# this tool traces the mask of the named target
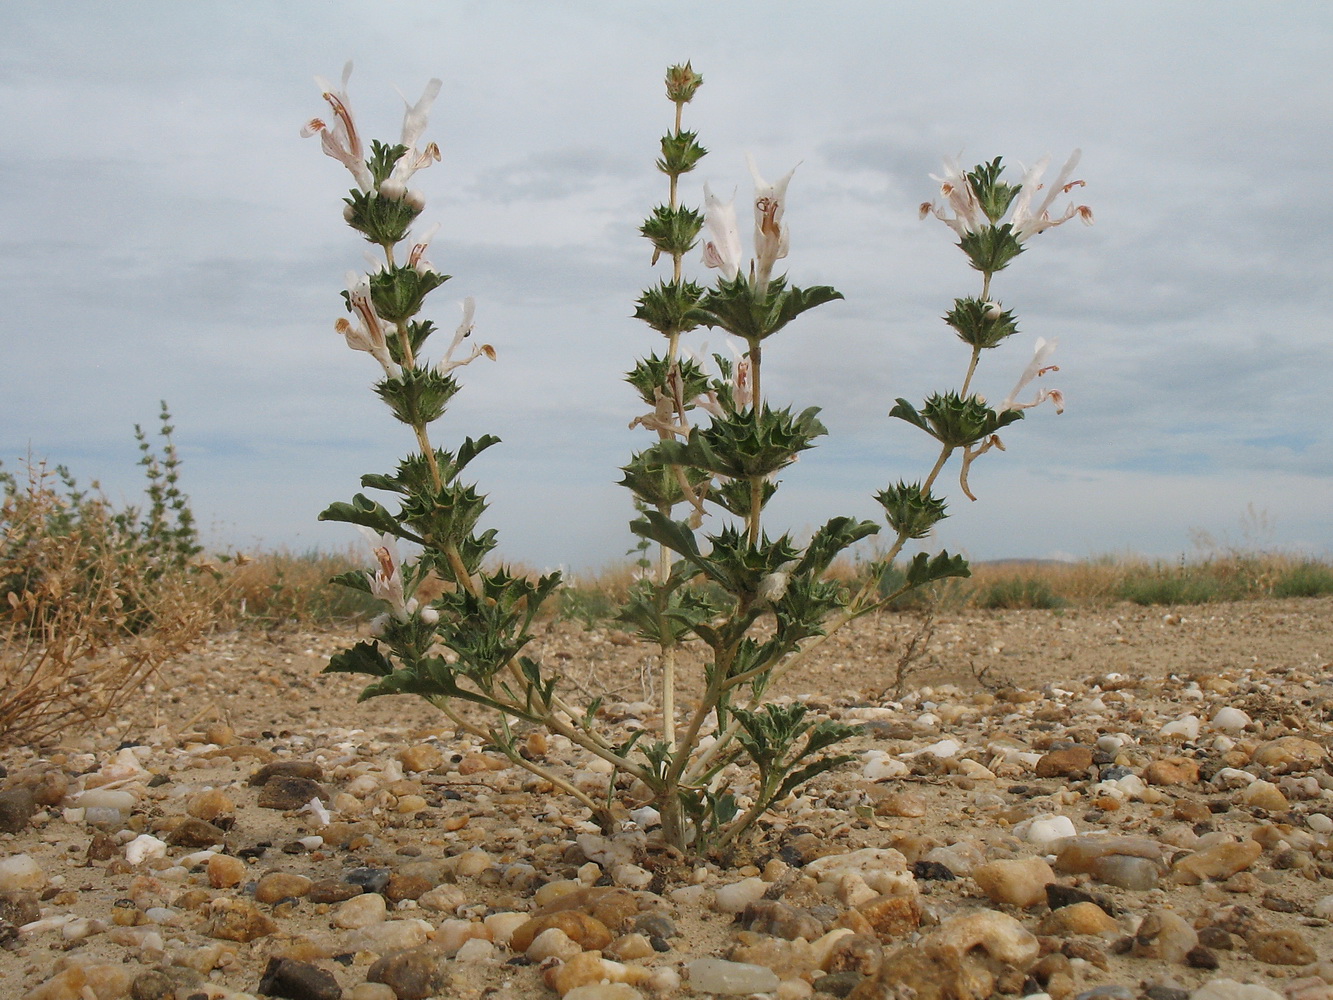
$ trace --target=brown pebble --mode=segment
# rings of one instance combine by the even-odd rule
[[[1262,962],[1277,965],[1306,965],[1317,961],[1318,955],[1297,930],[1287,928],[1282,929],[1258,930],[1249,935],[1247,939],[1247,948],[1252,956]]]
[[[282,872],[270,872],[261,877],[255,888],[255,897],[258,902],[271,904],[286,898],[299,898],[307,895],[314,884],[311,879],[298,874]]]
[[[1142,777],[1147,784],[1166,786],[1193,784],[1199,780],[1199,765],[1189,758],[1175,756],[1152,761],[1144,770]]]
[[[534,939],[546,929],[557,928],[585,951],[601,950],[612,942],[612,934],[602,922],[587,914],[576,910],[564,910],[550,913],[530,919],[515,929],[510,940],[510,949],[518,953],[526,952]]]

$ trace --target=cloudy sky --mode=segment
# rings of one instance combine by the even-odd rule
[[[1322,3],[829,3],[567,2],[332,0],[240,4],[7,2],[0,34],[0,266],[6,363],[0,371],[0,457],[9,468],[31,450],[128,502],[138,488],[132,425],[154,423],[159,398],[173,408],[187,489],[211,545],[340,549],[355,539],[350,527],[317,523],[318,510],[357,491],[360,473],[390,470],[411,442],[368,390],[378,367],[334,334],[344,271],[363,265],[362,245],[340,219],[350,174],[297,131],[326,109],[312,80],[355,60],[350,99],[365,134],[397,139],[404,92],[414,99],[431,76],[444,80],[429,131],[444,160],[416,178],[441,229],[430,257],[454,279],[428,300],[429,316],[452,329],[461,297],[476,296],[478,333],[500,356],[462,370],[466,388],[435,433],[440,444],[491,431],[505,440],[474,466],[507,556],[537,566],[597,567],[620,558],[631,543],[618,468],[649,436],[625,427],[639,408],[620,375],[661,339],[630,318],[639,290],[659,277],[636,227],[666,192],[653,160],[671,111],[659,81],[668,62],[690,59],[707,81],[686,116],[711,152],[683,187],[686,202],[701,203],[702,183],[749,198],[748,151],[771,178],[800,163],[789,191],[792,281],[837,286],[847,298],[808,314],[767,344],[765,387],[772,402],[822,406],[830,436],[786,473],[770,521],[802,532],[835,514],[877,515],[871,495],[891,480],[921,477],[934,454],[923,434],[886,416],[894,400],[959,385],[967,354],[937,317],[980,285],[942,223],[916,217],[944,155],[1025,163],[1083,148],[1080,198],[1096,211],[1095,228],[1071,224],[1041,235],[992,289],[1019,317],[1022,334],[985,358],[977,388],[994,400],[1006,395],[1038,337],[1057,338],[1066,413],[1037,409],[972,469],[973,504],[946,477],[952,513],[933,542],[976,558],[1193,554],[1192,536],[1328,556],[1333,549],[1333,438],[1324,423],[1333,351],[1326,301],[1333,264],[1328,125],[1333,118],[1333,6]]]

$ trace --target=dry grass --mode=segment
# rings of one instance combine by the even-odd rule
[[[95,722],[137,694],[148,677],[166,660],[182,651],[214,623],[216,580],[168,557],[141,532],[133,512],[116,512],[102,498],[77,492],[64,476],[65,490],[58,489],[60,478],[40,463],[29,463],[25,482],[6,475],[4,501],[0,511],[0,711],[0,743],[35,742],[59,735],[67,728]]]

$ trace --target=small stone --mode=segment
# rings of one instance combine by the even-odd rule
[[[274,761],[263,766],[250,777],[249,782],[251,786],[265,786],[273,777],[297,777],[319,782],[323,777],[322,767],[318,763],[309,761]]]
[[[1191,925],[1176,913],[1168,910],[1159,910],[1148,914],[1140,923],[1135,932],[1131,952],[1135,957],[1154,958],[1173,963],[1184,963],[1188,953],[1199,944],[1197,934]]]
[[[762,899],[748,905],[739,918],[739,925],[745,930],[789,940],[800,938],[812,941],[823,933],[823,927],[820,922],[805,912],[780,901]],[[872,898],[878,894],[870,890]]]
[[[1046,885],[1055,881],[1055,874],[1049,865],[1041,858],[1034,857],[1021,859],[995,861],[976,868],[972,877],[993,902],[1029,908],[1046,902]]]
[[[344,1000],[398,1000],[398,996],[391,986],[381,983],[366,982],[357,985],[344,995]]]
[[[1253,754],[1252,761],[1276,774],[1294,773],[1313,769],[1322,763],[1326,755],[1326,751],[1319,743],[1299,737],[1287,736],[1260,745]]]
[[[564,935],[585,951],[600,950],[609,945],[613,938],[612,932],[600,921],[584,912],[573,910],[564,910],[545,914],[532,918],[514,930],[510,940],[510,947],[516,952],[526,952],[537,936],[551,928],[559,929]]]
[[[395,871],[390,877],[382,892],[390,902],[397,902],[407,899],[416,900],[435,887],[435,882],[430,878],[420,875],[403,874]]]
[[[130,1000],[175,1000],[177,982],[160,970],[149,970],[139,973],[132,981],[130,987]]]
[[[1081,889],[1053,882],[1046,885],[1047,906],[1052,910],[1082,902],[1098,903],[1097,899],[1091,894]]]
[[[257,987],[259,993],[266,996],[284,998],[288,1000],[341,1000],[343,993],[333,974],[308,963],[297,961],[289,958],[273,957],[269,960]]]
[[[414,918],[384,921],[349,931],[343,939],[340,950],[348,952],[368,952],[378,955],[384,955],[417,947],[426,943],[434,928],[428,921]]]
[[[1238,796],[1242,803],[1249,806],[1270,811],[1283,811],[1290,807],[1287,798],[1278,786],[1270,782],[1262,780],[1256,780],[1241,790]]]
[[[609,945],[605,952],[618,961],[630,961],[651,956],[656,952],[649,938],[639,933],[629,933],[618,938]]]
[[[443,751],[435,745],[429,744],[419,744],[404,749],[398,754],[398,758],[403,766],[404,771],[413,772],[431,771],[441,767],[444,763],[445,757]]]
[[[377,893],[364,893],[348,899],[338,905],[332,916],[334,926],[344,929],[357,929],[384,921],[387,916],[387,904],[385,898]]]
[[[223,897],[209,903],[209,917],[205,926],[205,933],[210,937],[244,943],[273,934],[279,929],[277,923],[261,911],[249,900]]]
[[[324,879],[314,882],[311,886],[307,895],[310,901],[314,903],[336,903],[350,899],[363,893],[363,887],[345,881],[341,879]]]
[[[304,897],[309,893],[313,884],[311,879],[297,874],[278,872],[269,872],[259,879],[255,889],[255,897],[258,902],[269,904],[276,903],[283,899]]]
[[[86,852],[86,856],[89,862],[107,861],[119,854],[117,842],[111,835],[102,830],[97,830],[93,835]]]
[[[1157,861],[1162,857],[1162,847],[1154,840],[1144,837],[1083,835],[1056,843],[1057,855],[1053,868],[1058,871],[1074,874],[1092,872],[1095,861],[1108,856],[1140,857]]]
[[[1277,965],[1305,965],[1315,962],[1318,958],[1316,951],[1308,944],[1297,930],[1290,928],[1258,930],[1247,936],[1247,949],[1252,956],[1262,962]]]
[[[558,927],[548,927],[535,936],[523,953],[531,961],[539,964],[551,958],[556,958],[562,961],[569,961],[583,950],[577,943],[573,941]]]
[[[366,977],[369,982],[386,984],[392,988],[398,1000],[423,1000],[447,989],[452,981],[447,968],[447,960],[435,944],[428,944],[382,956],[372,964],[367,972]]]
[[[220,854],[215,854],[208,860],[206,868],[209,884],[214,888],[227,888],[235,886],[245,880],[248,874],[248,869],[246,863],[238,857]]]
[[[1212,970],[1219,968],[1220,962],[1216,954],[1208,948],[1202,945],[1197,945],[1186,953],[1184,960],[1185,964],[1193,968]]]
[[[0,920],[17,927],[37,920],[41,918],[39,899],[36,893],[29,890],[12,889],[0,891]]]
[[[1038,778],[1062,777],[1077,778],[1085,777],[1093,763],[1093,752],[1091,748],[1082,746],[1075,746],[1051,751],[1043,755],[1036,764],[1035,773]]]
[[[697,993],[709,993],[727,995],[742,995],[775,991],[781,981],[771,969],[760,965],[727,961],[715,958],[699,958],[687,964],[688,980],[691,990]]]
[[[32,790],[26,787],[19,786],[6,789],[0,793],[0,832],[19,833],[27,827],[37,808],[37,804]]]
[[[761,898],[768,889],[768,885],[759,877],[751,877],[726,885],[720,886],[714,893],[713,908],[720,913],[738,914],[744,911],[747,906]]]
[[[222,844],[226,835],[224,831],[210,822],[194,817],[188,817],[167,835],[166,841],[169,845],[196,848],[205,848]]]
[[[1120,929],[1116,921],[1099,906],[1091,901],[1084,901],[1063,906],[1053,910],[1041,920],[1038,929],[1042,934],[1060,936],[1078,935],[1085,936],[1116,936]]]
[[[585,913],[601,922],[613,935],[621,933],[628,929],[639,913],[638,897],[631,891],[616,887],[584,887],[565,892],[543,904],[532,914],[533,918],[562,910],[575,910]]]
[[[547,985],[562,996],[579,987],[605,982],[634,984],[648,978],[648,970],[638,966],[627,965],[605,959],[596,951],[581,953],[562,965],[547,970],[542,976]]]
[[[257,805],[262,808],[286,811],[300,810],[315,797],[325,802],[329,797],[327,791],[316,781],[303,777],[277,775],[268,779],[260,789]]]
[[[857,912],[866,920],[870,928],[880,941],[887,943],[901,937],[914,930],[920,925],[921,911],[919,902],[914,896],[882,895],[857,907]]]
[[[1175,879],[1184,884],[1198,884],[1204,881],[1225,879],[1250,867],[1262,854],[1263,846],[1252,840],[1223,843],[1183,857],[1173,865],[1172,871]]]
[[[637,988],[625,983],[596,983],[573,988],[564,995],[566,1000],[642,1000],[643,995]]]
[[[1283,1000],[1282,996],[1274,991],[1258,984],[1247,984],[1224,978],[1211,980],[1191,993],[1190,1000]]]
[[[1126,889],[1141,891],[1155,888],[1159,881],[1159,869],[1157,863],[1149,858],[1112,854],[1094,860],[1090,867],[1090,872],[1094,878],[1106,884]]]
[[[1199,766],[1195,761],[1184,757],[1168,757],[1153,761],[1144,769],[1142,777],[1144,781],[1151,785],[1170,786],[1193,784],[1199,780]]]
[[[0,892],[19,890],[40,890],[46,886],[48,879],[40,864],[26,853],[19,853],[0,859]]]
[[[867,977],[863,974],[853,970],[846,970],[828,974],[815,980],[814,984],[818,993],[841,998],[847,997]]]
[[[198,819],[211,823],[220,816],[229,815],[235,811],[235,805],[232,799],[223,791],[219,789],[208,789],[191,796],[187,803],[186,810],[189,815]]]
[[[875,815],[909,818],[919,818],[925,815],[928,809],[927,799],[919,793],[911,791],[888,791],[884,785],[870,785]]]

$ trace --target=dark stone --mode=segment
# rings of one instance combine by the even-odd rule
[[[361,894],[363,890],[361,886],[337,879],[326,879],[315,882],[305,897],[312,903],[337,903]]]
[[[1300,911],[1300,905],[1288,899],[1269,893],[1264,896],[1261,901],[1261,905],[1266,909],[1276,912],[1291,913]]]
[[[1053,910],[1083,902],[1096,902],[1092,894],[1080,889],[1055,883],[1048,883],[1045,888],[1046,892],[1048,907]]]
[[[1187,952],[1184,960],[1186,965],[1195,968],[1213,970],[1219,968],[1220,963],[1218,957],[1210,949],[1198,944]]]
[[[258,991],[261,995],[283,998],[287,1000],[341,1000],[342,990],[332,973],[310,964],[287,958],[271,957],[259,982]]]
[[[671,945],[667,940],[659,936],[653,936],[648,939],[655,952],[664,953],[671,950]]]
[[[318,763],[307,761],[275,761],[264,765],[249,778],[250,786],[264,786],[274,777],[294,777],[317,781],[322,780],[323,776],[322,768]]]
[[[1189,1000],[1189,991],[1178,988],[1160,985],[1155,985],[1146,989],[1142,995],[1145,1000]]]
[[[830,973],[815,980],[815,992],[841,998],[847,997],[861,982],[865,977],[859,972],[852,970]]]
[[[285,811],[301,809],[313,799],[327,800],[329,796],[326,790],[314,780],[304,777],[278,775],[271,778],[261,787],[258,798],[259,807]]]
[[[1234,949],[1235,943],[1231,933],[1224,928],[1214,925],[1210,925],[1198,930],[1198,940],[1200,945],[1210,949],[1228,951]]]
[[[1131,775],[1133,772],[1131,768],[1120,765],[1114,765],[1101,768],[1098,776],[1101,781],[1109,781],[1116,780]]]
[[[36,810],[36,802],[32,791],[26,787],[20,786],[7,789],[0,793],[0,832],[17,833],[25,829]]]
[[[382,893],[387,887],[393,874],[389,869],[379,868],[362,867],[345,872],[342,880],[353,885],[361,886],[364,892],[373,893]]]
[[[191,817],[185,820],[170,833],[166,839],[168,844],[176,846],[203,848],[222,843],[225,837],[225,831],[211,823],[199,818]]]
[[[156,774],[148,783],[148,787],[153,788],[160,787],[169,783],[170,783],[171,779],[167,774]]]
[[[651,911],[639,915],[635,920],[633,926],[634,930],[651,938],[655,937],[666,939],[677,936],[679,932],[673,921],[664,913]]]
[[[399,1000],[424,1000],[447,989],[452,981],[446,967],[448,959],[435,947],[429,944],[384,955],[371,965],[366,976],[367,981],[383,983],[391,987]]]
[[[86,852],[87,859],[92,862],[106,861],[119,855],[119,848],[114,838],[105,831],[97,830],[93,835]]]
[[[7,890],[0,893],[0,920],[5,920],[17,927],[40,919],[40,908],[38,896],[33,892],[26,890]]]
[[[256,859],[263,856],[272,844],[265,842],[236,851],[236,856],[244,860],[249,860]]]
[[[943,863],[932,861],[920,860],[911,865],[914,878],[921,881],[935,880],[940,881],[956,881],[957,875]]]

